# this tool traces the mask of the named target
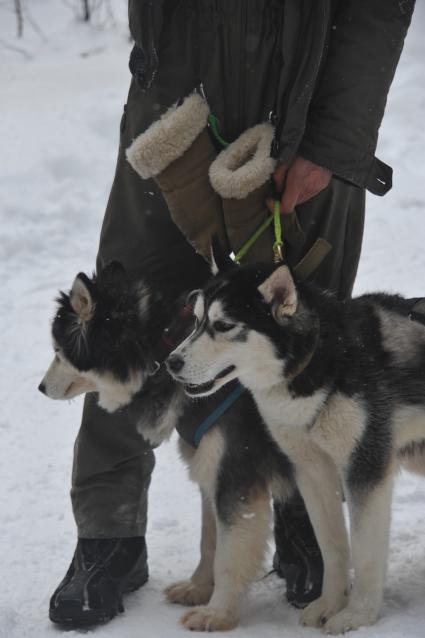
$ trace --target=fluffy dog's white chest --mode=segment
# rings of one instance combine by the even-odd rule
[[[313,425],[317,415],[326,398],[326,391],[320,391],[309,397],[301,398],[292,398],[284,384],[283,384],[266,391],[262,391],[254,394],[260,413],[271,434],[281,448],[290,456],[299,456],[308,444],[308,428]]]
[[[324,390],[320,390],[309,397],[295,398],[291,396],[284,383],[269,390],[254,393],[254,397],[264,420],[269,427],[275,429],[280,429],[305,428],[312,425],[318,413],[326,398],[327,394]]]

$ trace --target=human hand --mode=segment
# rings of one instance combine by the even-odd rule
[[[276,187],[278,193],[281,193],[281,213],[285,214],[293,212],[296,206],[305,202],[312,198],[328,186],[332,177],[331,171],[299,156],[296,156],[292,163],[281,164],[276,168],[273,177]],[[271,211],[273,210],[273,200],[268,200],[267,204]]]

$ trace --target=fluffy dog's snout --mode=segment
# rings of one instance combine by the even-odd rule
[[[180,355],[176,354],[171,354],[167,359],[166,363],[168,370],[172,373],[178,373],[184,366],[184,361],[182,357]]]
[[[38,389],[41,393],[46,394],[46,385],[42,382],[41,382],[38,387]]]

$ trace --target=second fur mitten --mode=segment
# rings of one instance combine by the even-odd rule
[[[236,254],[270,214],[266,205],[266,199],[270,194],[270,178],[276,166],[276,160],[271,157],[270,151],[274,133],[271,124],[265,123],[250,128],[218,155],[210,168],[210,180],[214,189],[222,198],[222,202],[226,231],[232,251]],[[257,240],[242,260],[244,262],[272,262],[274,237],[271,225]]]

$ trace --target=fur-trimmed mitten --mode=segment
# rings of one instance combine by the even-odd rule
[[[136,138],[126,152],[127,158],[134,170],[144,179],[154,178],[166,201],[173,220],[196,250],[209,261],[211,253],[211,238],[214,233],[218,234],[223,247],[228,250],[228,244],[224,227],[221,199],[211,186],[208,175],[211,163],[217,156],[206,127],[210,108],[204,98],[195,92],[189,96],[179,105],[174,106],[167,110],[162,117]]]
[[[218,155],[210,168],[210,181],[215,191],[221,196],[226,230],[231,248],[235,254],[253,234],[260,225],[270,214],[266,205],[266,199],[270,194],[270,178],[276,166],[276,160],[271,157],[270,151],[274,133],[273,127],[266,122],[250,128]],[[241,262],[273,262],[273,251],[274,235],[271,225],[256,241]]]
[[[276,160],[271,157],[270,153],[274,132],[273,127],[266,122],[250,128],[218,155],[210,168],[210,180],[214,189],[222,198],[222,205],[227,236],[232,250],[236,254],[240,249],[252,236],[257,229],[270,215],[265,200],[271,196],[270,178],[276,167]],[[272,223],[260,236],[241,259],[241,263],[270,262],[274,261],[274,233]],[[304,279],[311,275],[327,255],[332,247],[324,239],[318,238],[315,243],[299,262],[292,267],[299,278]],[[284,242],[297,249],[303,246],[305,239],[297,214],[293,213],[282,215],[281,220]]]

